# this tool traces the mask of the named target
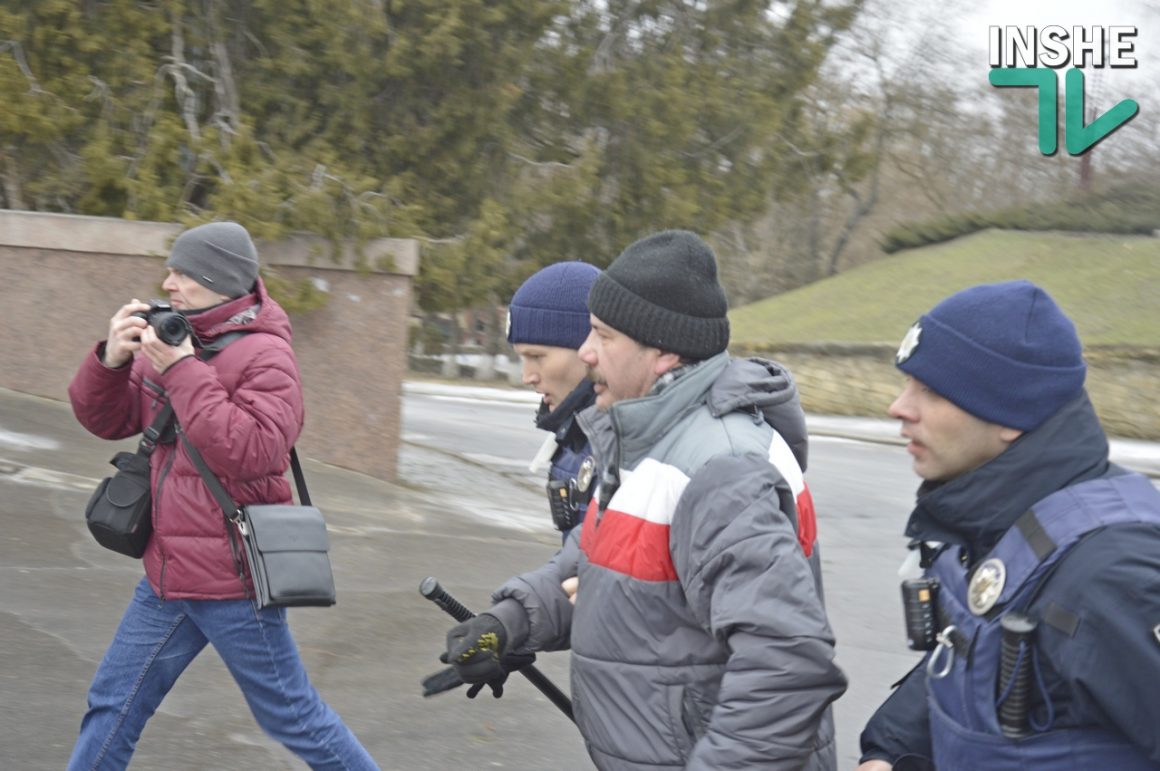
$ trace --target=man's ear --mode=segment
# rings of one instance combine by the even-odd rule
[[[678,354],[661,351],[654,365],[654,374],[658,377],[673,369],[677,368],[681,362],[681,358]]]
[[[1000,426],[999,438],[1007,444],[1010,444],[1020,438],[1024,432],[1022,430],[1009,427]]]

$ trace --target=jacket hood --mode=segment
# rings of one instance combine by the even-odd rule
[[[284,309],[268,295],[263,282],[259,277],[253,292],[204,310],[184,314],[190,322],[199,340],[205,344],[231,331],[262,332],[275,335],[290,343],[292,335],[290,320]]]
[[[733,359],[713,384],[708,395],[708,407],[714,417],[720,417],[731,412],[740,411],[758,414],[783,437],[789,446],[803,472],[807,469],[808,437],[804,416],[795,383],[789,371],[778,362],[757,358]]]
[[[906,525],[906,536],[923,540],[947,542],[968,547],[970,563],[974,563],[991,549],[1020,516],[1045,497],[1063,488],[1106,474],[1109,468],[1107,438],[1085,391],[1036,429],[1021,436],[1006,451],[982,466],[944,483],[924,483],[919,487],[917,504]]]

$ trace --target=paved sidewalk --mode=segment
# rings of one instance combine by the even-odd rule
[[[515,681],[499,701],[484,697],[468,702],[459,692],[423,700],[418,680],[443,666],[436,660],[453,620],[417,593],[422,577],[434,575],[465,604],[477,610],[486,607],[490,590],[514,573],[542,565],[558,547],[556,535],[500,528],[463,514],[449,493],[391,484],[306,459],[305,470],[312,496],[327,515],[339,603],[331,609],[291,609],[290,622],[313,683],[356,733],[384,770],[504,768],[513,771],[592,768],[574,726],[529,684]],[[98,479],[111,472],[107,462],[117,450],[133,450],[135,441],[107,442],[91,437],[75,422],[68,405],[0,389],[0,690],[0,770],[59,771],[66,764],[84,709],[87,686],[142,573],[141,563],[98,547],[83,524],[83,509]],[[304,765],[261,733],[219,658],[207,648],[183,676],[143,733],[132,768],[198,771],[225,769],[305,769]],[[537,665],[567,691],[567,654],[548,654]]]

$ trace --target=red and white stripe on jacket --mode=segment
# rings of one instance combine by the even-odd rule
[[[620,470],[621,483],[601,517],[597,512],[599,494],[593,496],[582,527],[581,548],[592,563],[643,581],[676,581],[677,577],[669,549],[670,528],[677,505],[690,479],[685,473],[675,466],[647,457],[631,471]],[[769,460],[788,484],[795,498],[798,518],[798,542],[807,557],[812,554],[817,532],[814,504],[802,471],[786,442],[775,431],[769,451]]]

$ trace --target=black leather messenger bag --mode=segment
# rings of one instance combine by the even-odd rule
[[[291,464],[301,505],[285,504],[255,504],[238,506],[228,494],[218,478],[209,470],[200,454],[178,426],[177,431],[200,474],[222,509],[240,577],[244,575],[237,546],[238,539],[251,576],[258,607],[329,606],[336,603],[335,585],[328,554],[329,544],[323,513],[311,504],[296,450],[291,449]]]

